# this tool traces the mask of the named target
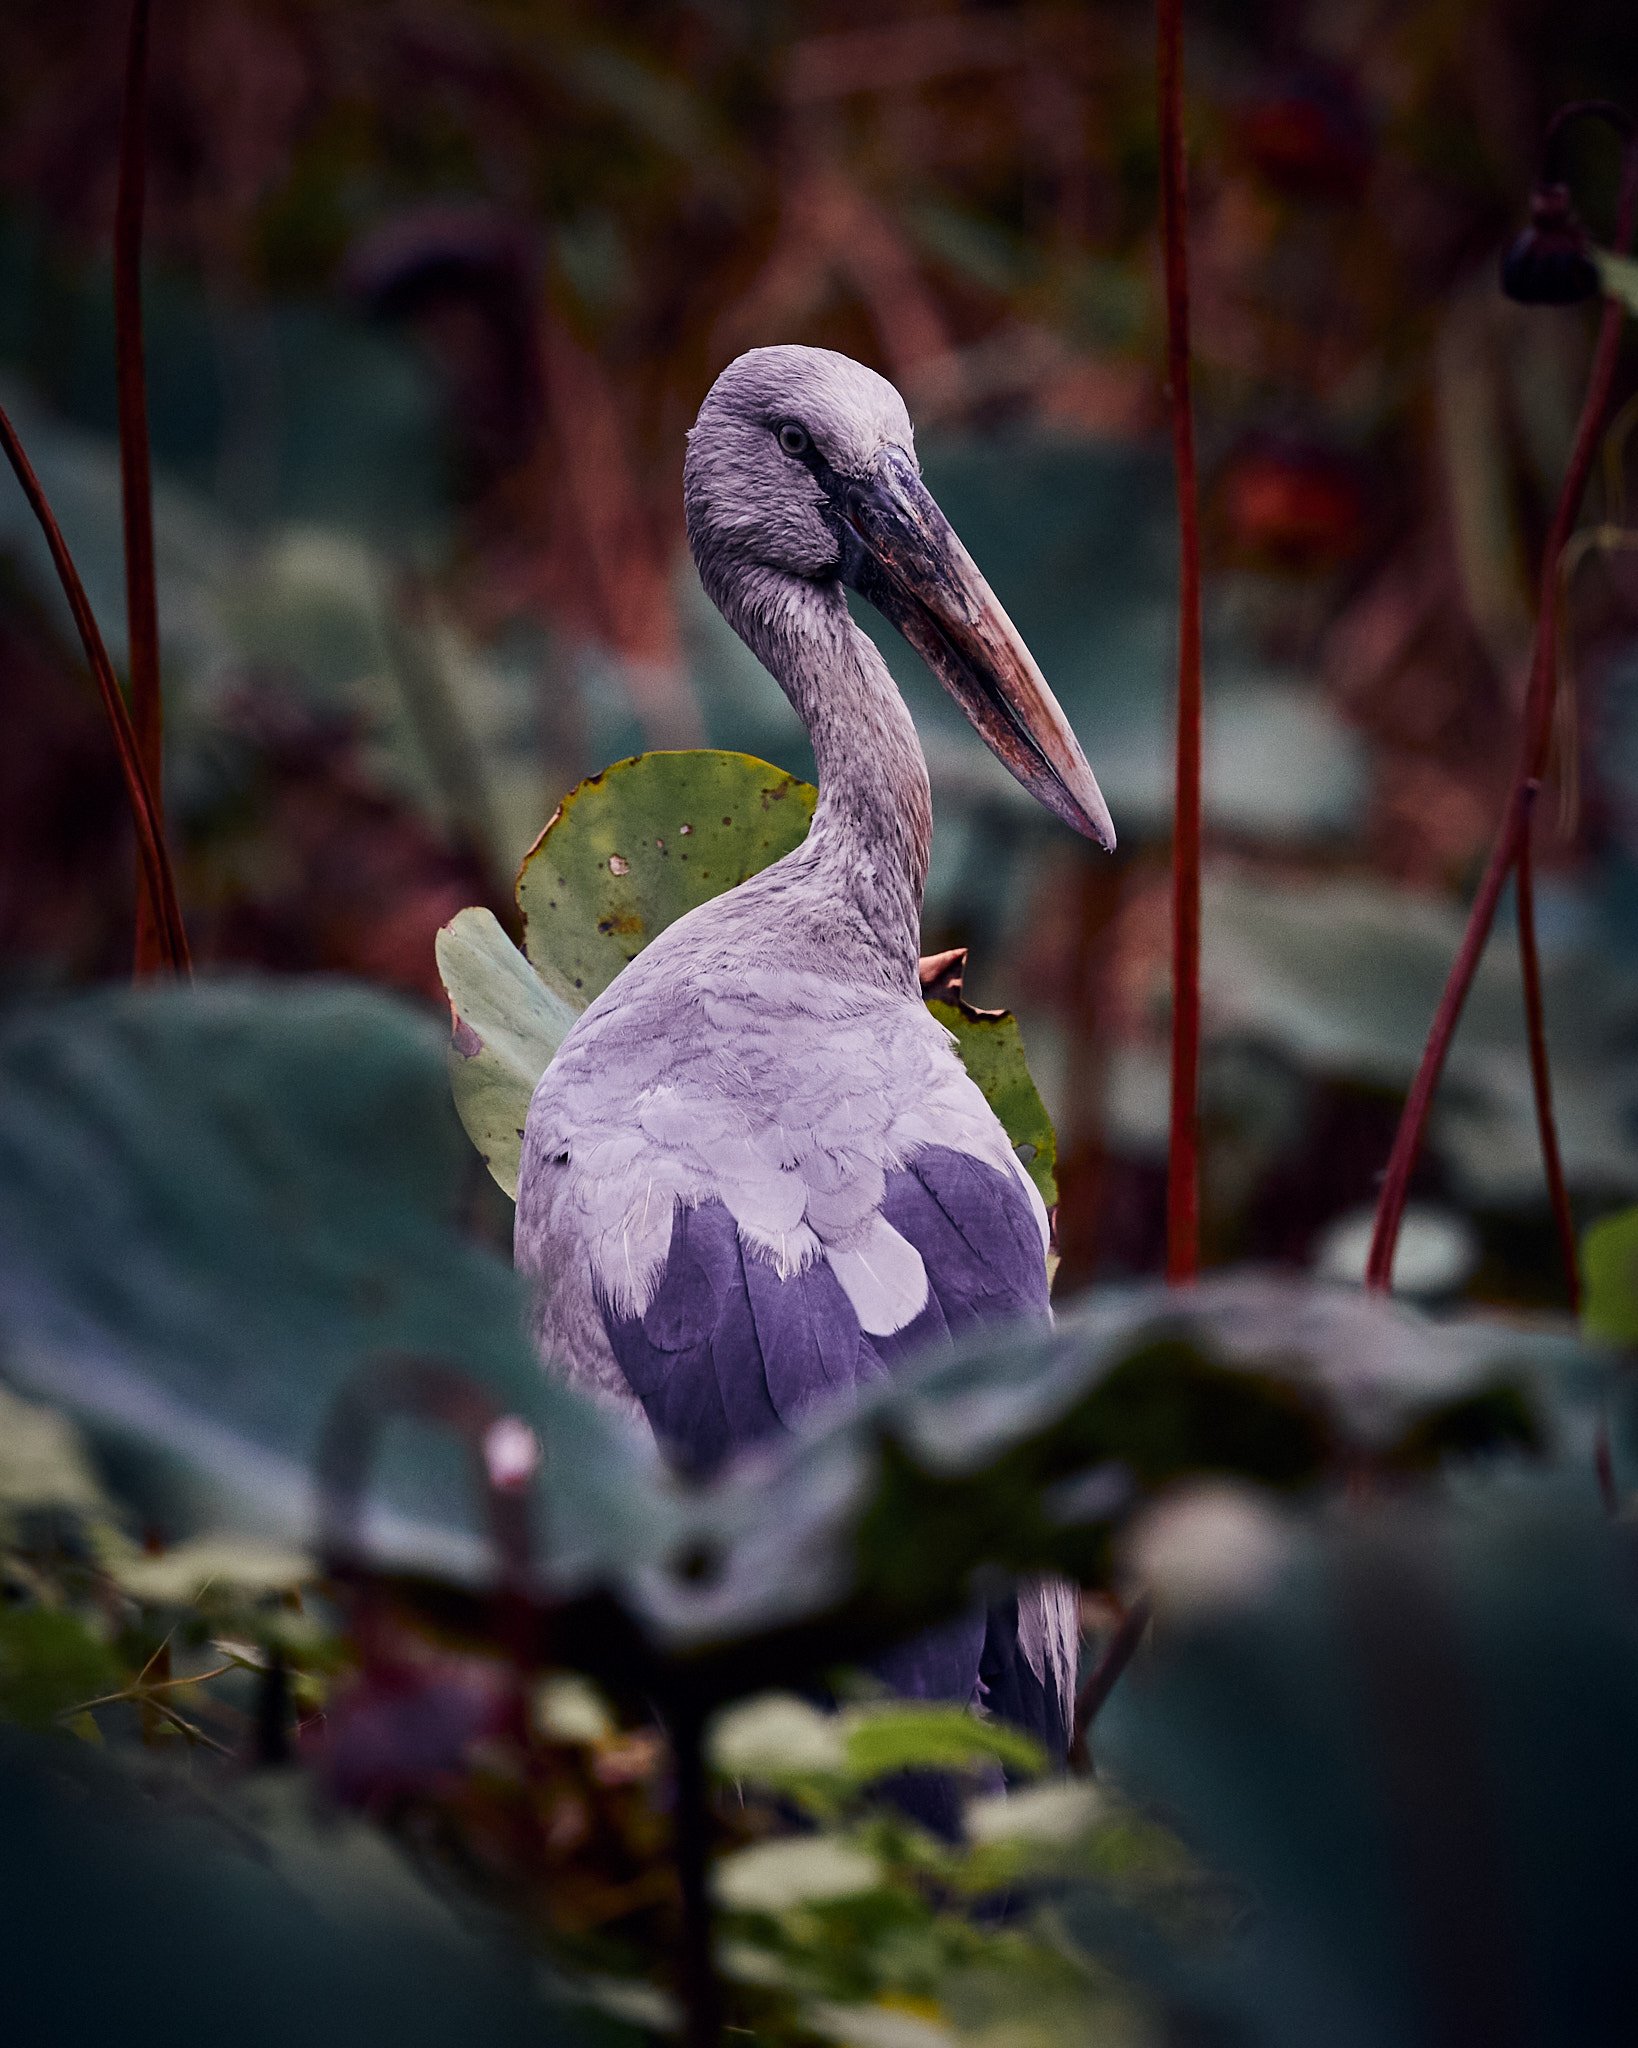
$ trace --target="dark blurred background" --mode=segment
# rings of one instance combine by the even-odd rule
[[[939,822],[926,945],[971,945],[970,993],[1015,1007],[1061,1139],[1065,1283],[1156,1270],[1162,1230],[1174,547],[1155,229],[1152,12],[1147,5],[571,5],[522,0],[158,0],[154,10],[147,308],[172,821],[200,961],[358,975],[439,1003],[432,934],[469,901],[509,912],[512,871],[564,790],[639,747],[728,744],[807,770],[805,742],[781,695],[704,604],[681,542],[682,436],[715,371],[746,345],[792,339],[843,348],[893,377],[912,406],[929,479],[1070,709],[1123,835],[1115,861],[1070,838],[1015,789],[895,643],[933,769]],[[1366,1211],[1510,771],[1543,534],[1585,377],[1593,312],[1525,310],[1495,288],[1554,106],[1592,92],[1638,104],[1638,14],[1627,0],[1260,0],[1188,10],[1198,397],[1207,523],[1206,1255],[1359,1271]],[[0,388],[53,498],[118,661],[123,647],[110,262],[125,0],[9,0],[0,25]],[[1556,780],[1540,806],[1540,909],[1563,1144],[1581,1218],[1638,1193],[1638,562],[1626,525],[1631,410],[1618,413],[1571,558]],[[0,969],[10,994],[127,973],[131,946],[130,834],[112,753],[43,551],[9,478],[0,493]],[[1504,912],[1450,1069],[1401,1255],[1401,1283],[1426,1299],[1553,1300],[1558,1285],[1531,1115],[1511,915]],[[1592,131],[1577,159],[1577,191],[1594,234],[1609,235],[1615,153]]]

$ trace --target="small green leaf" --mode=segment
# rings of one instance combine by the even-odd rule
[[[40,1509],[66,1509],[85,1516],[104,1516],[111,1512],[110,1505],[89,1464],[78,1435],[69,1421],[51,1408],[24,1400],[0,1385],[0,1516]]]
[[[437,965],[452,1007],[452,1037],[449,1058],[452,1092],[461,1121],[497,1183],[515,1199],[523,1130],[533,1089],[584,1005],[569,1003],[537,974],[488,909],[464,909],[436,935]]]
[[[1583,1233],[1581,1258],[1584,1292],[1582,1319],[1586,1333],[1596,1340],[1623,1345],[1638,1344],[1638,1206],[1605,1218]]]
[[[813,787],[766,763],[733,751],[649,752],[621,762],[584,782],[564,800],[521,866],[517,894],[525,925],[525,951],[539,973],[572,1004],[587,1005],[649,943],[678,918],[792,851],[806,836],[816,798]]]
[[[1594,250],[1594,259],[1605,294],[1623,305],[1630,314],[1638,315],[1638,259]]]
[[[712,1877],[718,1903],[731,1910],[776,1914],[794,1907],[853,1897],[875,1889],[884,1880],[883,1868],[875,1857],[864,1850],[823,1835],[759,1843],[718,1860]]]
[[[614,1722],[599,1692],[585,1679],[573,1673],[555,1673],[540,1684],[536,1694],[536,1718],[540,1727],[554,1742],[591,1746],[606,1740],[614,1733]]]
[[[1049,1209],[1057,1202],[1055,1133],[1026,1061],[1019,1024],[1010,1012],[983,1013],[966,1004],[932,1000],[928,1006],[934,1016],[955,1036],[963,1064],[995,1113]]]
[[[1040,1784],[970,1802],[964,1815],[969,1836],[977,1844],[1020,1841],[1058,1845],[1074,1842],[1086,1835],[1105,1813],[1105,1800],[1098,1788],[1084,1781],[1058,1781]]]
[[[0,1717],[30,1727],[47,1728],[56,1716],[121,1687],[126,1677],[111,1649],[90,1631],[83,1619],[72,1612],[36,1607],[0,1608]]]
[[[318,1576],[313,1560],[291,1548],[230,1533],[219,1533],[189,1539],[155,1556],[137,1555],[114,1564],[112,1574],[124,1590],[139,1601],[159,1605],[194,1605],[209,1593],[282,1593],[297,1590]]]
[[[719,1714],[710,1734],[712,1766],[724,1776],[770,1782],[842,1772],[847,1762],[847,1747],[840,1719],[791,1694],[764,1694]]]
[[[848,1773],[858,1782],[868,1782],[905,1769],[963,1770],[997,1762],[1031,1774],[1044,1770],[1047,1761],[1037,1744],[1006,1724],[982,1719],[959,1705],[890,1704],[850,1710],[843,1718]]]
[[[937,2020],[886,2003],[848,2004],[811,2000],[801,2009],[805,2028],[839,2044],[844,2048],[957,2048],[961,2037]]]

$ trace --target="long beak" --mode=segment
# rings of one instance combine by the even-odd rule
[[[1063,821],[1113,852],[1116,838],[1107,806],[1070,725],[1021,637],[902,449],[889,448],[872,476],[845,482],[838,506],[844,529],[843,578],[890,620],[929,664],[978,733],[1018,782]]]

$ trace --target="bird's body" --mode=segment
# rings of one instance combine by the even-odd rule
[[[883,380],[826,351],[758,350],[719,379],[692,440],[687,481],[690,537],[708,591],[789,694],[813,736],[821,794],[808,840],[782,861],[675,923],[627,968],[578,1021],[535,1091],[518,1179],[518,1264],[535,1277],[541,1354],[608,1399],[639,1410],[677,1461],[704,1471],[890,1373],[917,1349],[989,1321],[1048,1316],[1045,1210],[1005,1133],[921,997],[916,962],[932,818],[926,768],[911,720],[878,652],[850,617],[837,572],[852,543],[823,510],[863,478],[885,475],[900,498],[918,489],[902,402]],[[901,1691],[988,1701],[1061,1743],[1073,1646],[1065,1603],[1037,1590],[1014,1609],[923,1638],[884,1668]],[[1071,801],[1106,825],[1089,773]]]

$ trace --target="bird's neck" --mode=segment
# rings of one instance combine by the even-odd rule
[[[875,644],[852,620],[840,587],[764,572],[742,585],[722,607],[731,624],[780,683],[810,732],[818,773],[819,800],[803,856],[849,916],[838,935],[876,953],[890,979],[914,987],[932,827],[930,787],[926,765],[910,714]]]

